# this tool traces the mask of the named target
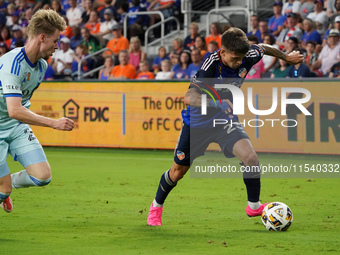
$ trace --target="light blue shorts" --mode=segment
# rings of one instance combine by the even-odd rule
[[[45,154],[41,145],[38,140],[34,135],[29,125],[22,123],[18,125],[9,129],[4,130],[0,130],[0,178],[9,174],[10,172],[7,164],[6,159],[9,154],[24,167],[33,164],[47,161]]]

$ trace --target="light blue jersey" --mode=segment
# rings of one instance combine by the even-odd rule
[[[47,66],[47,62],[41,58],[36,64],[31,63],[26,54],[25,47],[21,48],[17,48],[7,53],[0,58],[0,130],[8,129],[19,124],[19,121],[9,117],[6,102],[6,97],[21,97],[23,106],[29,109],[30,103],[29,99],[32,97],[33,92],[38,88],[44,76]]]

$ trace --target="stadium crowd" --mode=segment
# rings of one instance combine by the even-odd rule
[[[228,24],[211,23],[207,36],[200,35],[198,23],[191,23],[189,33],[185,38],[173,38],[170,52],[163,46],[159,47],[158,56],[147,56],[142,47],[144,43],[144,34],[148,26],[154,24],[159,19],[159,15],[133,15],[134,12],[161,11],[166,18],[178,13],[180,0],[35,0],[0,0],[0,57],[11,49],[24,46],[27,38],[27,25],[33,14],[39,9],[53,9],[63,16],[68,26],[61,36],[59,48],[48,61],[49,66],[45,76],[45,80],[75,78],[78,73],[78,63],[81,61],[81,72],[84,73],[97,67],[104,65],[102,69],[88,77],[101,80],[116,79],[189,79],[195,74],[203,60],[211,53],[219,49],[221,42],[221,34],[229,28]],[[261,78],[340,77],[340,64],[339,60],[340,44],[340,0],[289,0],[284,4],[280,1],[274,2],[272,17],[264,19],[256,15],[251,16],[250,22],[251,30],[246,33],[251,44],[264,43],[269,44],[288,53],[294,50],[298,50],[305,55],[305,62],[294,66],[289,66],[283,61],[267,55],[248,72],[247,79]],[[125,15],[130,12],[127,21],[127,39],[122,35]],[[95,56],[82,61],[89,54],[105,48],[110,49]],[[173,23],[169,22],[165,30],[170,32]],[[148,35],[151,41],[157,34],[152,32]]]

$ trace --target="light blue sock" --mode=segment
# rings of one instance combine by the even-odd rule
[[[15,188],[23,188],[33,186],[44,186],[50,183],[51,179],[51,177],[45,180],[40,180],[32,176],[27,174],[26,170],[22,170],[22,171],[15,173],[11,175],[12,183],[12,187]]]

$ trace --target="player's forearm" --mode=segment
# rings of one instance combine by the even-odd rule
[[[286,61],[287,59],[287,54],[281,51],[270,45],[266,44],[259,44],[265,51],[265,55],[268,55],[276,57]]]
[[[34,113],[28,109],[22,106],[18,108],[14,109],[8,111],[10,117],[19,121],[26,124],[46,127],[50,127],[54,128],[56,123],[56,120],[42,116],[38,115]]]

